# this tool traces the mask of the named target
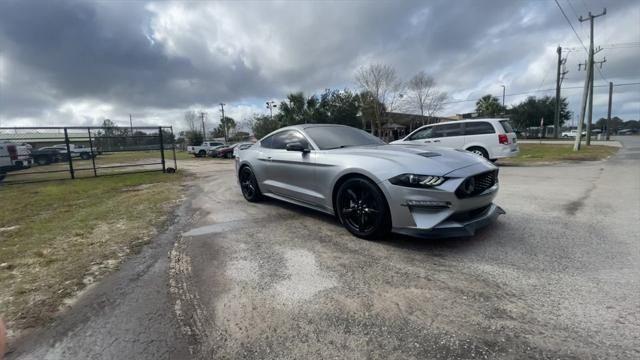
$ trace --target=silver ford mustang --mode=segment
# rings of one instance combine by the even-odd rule
[[[342,224],[355,236],[370,239],[382,237],[390,231],[417,236],[471,236],[479,228],[488,224],[504,211],[492,202],[498,191],[498,168],[481,157],[465,151],[416,145],[389,145],[360,129],[338,125],[310,124],[281,128],[266,136],[253,146],[238,150],[236,158],[236,168],[242,193],[246,200],[254,202],[266,196],[336,215]]]

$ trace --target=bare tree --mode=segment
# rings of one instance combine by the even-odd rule
[[[189,131],[194,132],[199,132],[201,131],[201,127],[199,123],[198,122],[198,115],[195,110],[190,110],[185,112],[184,116],[184,120],[185,124]]]
[[[444,106],[444,103],[448,97],[446,93],[437,91],[433,77],[427,75],[423,70],[414,75],[408,83],[409,96],[408,97],[412,110],[417,109],[422,117],[422,121],[424,125],[424,117],[426,116],[430,118],[442,110]]]
[[[443,108],[444,110],[445,103],[448,98],[448,94],[445,92],[441,92],[436,91],[432,95],[428,101],[427,100],[426,113],[427,117],[432,118],[438,114]]]
[[[373,114],[371,131],[374,135],[374,127],[373,120],[375,119],[378,129],[378,135],[381,135],[382,125],[382,117],[385,111],[392,111],[402,86],[402,81],[400,81],[393,67],[385,64],[373,64],[361,67],[356,73],[355,79],[359,86],[371,95],[376,100],[367,105],[372,106]]]

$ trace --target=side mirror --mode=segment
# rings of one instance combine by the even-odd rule
[[[305,148],[300,142],[291,142],[286,145],[286,150],[289,151],[297,151],[305,153],[309,152],[309,149]]]

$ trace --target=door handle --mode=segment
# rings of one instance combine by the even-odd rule
[[[440,140],[435,140],[432,142],[440,142]]]
[[[424,143],[430,143],[432,141],[424,141]]]
[[[267,159],[268,161],[272,161],[272,157],[270,156],[268,156]]]

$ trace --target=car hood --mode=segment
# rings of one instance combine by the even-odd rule
[[[385,166],[385,169],[394,173],[401,171],[408,173],[443,176],[449,173],[462,168],[478,164],[486,164],[488,168],[495,168],[495,166],[486,160],[476,155],[466,151],[447,148],[421,145],[397,144],[391,144],[387,145],[365,146],[349,147],[341,149],[329,150],[342,155],[351,155],[357,158],[367,157],[372,159],[385,160],[396,165],[392,167]],[[380,163],[380,161],[375,161],[375,163]]]

